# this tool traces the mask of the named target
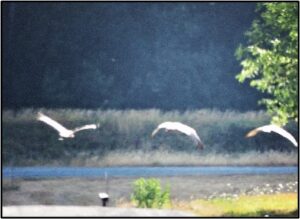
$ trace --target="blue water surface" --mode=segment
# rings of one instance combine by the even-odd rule
[[[104,177],[105,175],[117,177],[143,177],[166,176],[187,176],[210,175],[225,175],[262,174],[294,174],[298,173],[298,168],[295,166],[275,166],[277,167],[267,166],[264,167],[260,166],[208,166],[205,167],[174,166],[170,167],[107,167],[103,168],[91,167],[6,167],[2,168],[2,175],[5,179],[6,177],[29,178],[46,178],[69,177]]]

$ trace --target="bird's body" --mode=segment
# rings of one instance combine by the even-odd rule
[[[63,138],[74,138],[76,132],[87,129],[96,129],[97,127],[97,125],[95,124],[91,124],[76,128],[72,130],[66,128],[54,120],[40,112],[39,111],[37,119],[45,123],[54,128],[54,129],[58,131],[60,137],[59,140],[63,140]]]
[[[287,139],[291,142],[292,142],[295,147],[298,147],[298,144],[294,137],[288,132],[282,128],[278,126],[271,124],[272,125],[267,125],[256,128],[247,133],[246,137],[251,137],[255,136],[258,132],[267,132],[265,133],[275,132],[275,133],[279,134]]]
[[[164,122],[159,125],[158,126],[152,133],[152,138],[160,129],[164,129],[167,131],[177,131],[182,133],[190,137],[198,147],[198,148],[203,149],[204,146],[202,142],[195,129],[192,128],[186,125],[179,122],[173,122],[167,121],[169,122]]]

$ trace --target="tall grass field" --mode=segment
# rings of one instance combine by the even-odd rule
[[[262,125],[269,124],[270,118],[264,111],[250,112],[224,111],[214,110],[174,111],[162,111],[157,109],[141,110],[94,110],[72,109],[42,109],[2,110],[2,157],[4,165],[21,166],[36,165],[61,165],[84,166],[150,165],[296,165],[298,153],[291,143],[277,134],[261,133],[252,138],[245,138],[245,134],[252,129]],[[178,121],[186,124],[196,129],[205,146],[204,150],[199,151],[187,136],[177,133],[168,133],[161,131],[152,139],[151,132],[163,121]],[[100,123],[100,128],[96,130],[87,130],[76,133],[76,137],[59,141],[57,130],[35,119],[39,111],[47,115],[70,129],[90,123]],[[294,123],[285,127],[297,140],[298,124]]]

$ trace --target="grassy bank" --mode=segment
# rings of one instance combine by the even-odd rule
[[[85,165],[89,166],[120,165],[223,165],[231,164],[236,165],[240,164],[275,165],[292,165],[297,163],[297,149],[292,146],[289,141],[275,134],[261,134],[248,140],[244,136],[249,130],[260,125],[268,124],[270,118],[263,111],[242,113],[233,111],[203,110],[181,112],[177,111],[170,111],[164,112],[156,109],[146,110],[92,110],[58,109],[25,109],[17,111],[4,110],[2,116],[2,158],[5,165]],[[202,152],[197,151],[191,140],[185,136],[180,134],[159,132],[155,138],[151,138],[151,133],[162,121],[179,121],[187,124],[195,128],[206,146]],[[89,123],[100,123],[100,128],[96,130],[88,130],[78,133],[74,139],[67,139],[63,141],[58,141],[58,136],[56,131],[35,118],[38,111],[41,111],[69,128],[74,128]],[[298,128],[295,123],[285,127],[296,137]]]
[[[217,198],[210,200],[196,200],[189,202],[181,202],[173,203],[173,208],[183,210],[190,211],[200,216],[213,217],[298,217],[298,198],[297,193],[281,193],[283,194],[261,195],[256,195],[252,196],[246,195],[233,199],[223,198]]]

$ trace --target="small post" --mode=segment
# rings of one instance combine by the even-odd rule
[[[102,202],[102,205],[104,208],[109,200],[109,197],[107,193],[99,193],[99,198],[100,198]]]
[[[106,169],[105,172],[105,190],[108,194],[108,175]]]
[[[108,190],[108,175],[106,169],[104,173],[105,186],[105,190],[106,192],[99,193],[99,198],[100,198],[102,202],[102,206],[104,207],[106,206],[108,201],[109,201],[109,195],[107,194]]]

